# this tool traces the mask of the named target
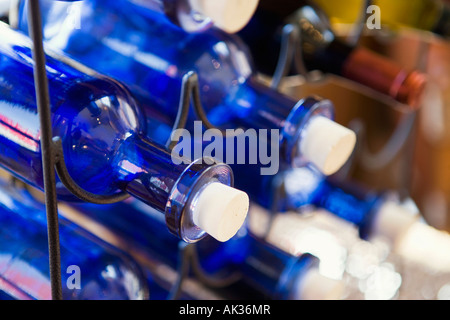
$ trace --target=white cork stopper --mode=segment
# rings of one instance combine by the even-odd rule
[[[243,224],[246,218],[249,208],[249,198],[246,193],[221,183],[217,182],[206,185],[199,195],[193,209],[192,216],[193,222],[199,227],[218,241],[224,242],[233,237]]]
[[[394,201],[386,201],[379,209],[375,218],[373,230],[374,235],[381,236],[387,239],[395,246],[399,240],[408,230],[412,225],[418,221],[419,217],[418,215],[413,213]]]
[[[211,19],[217,27],[228,33],[235,33],[241,30],[250,20],[256,10],[259,0],[189,0],[190,5],[194,10]]]
[[[317,167],[323,174],[328,175],[334,174],[345,164],[355,148],[356,140],[356,134],[351,130],[323,116],[315,116],[310,119],[308,124],[305,128],[305,132],[300,142],[300,150],[303,156]]]
[[[333,279],[322,275],[317,268],[311,268],[304,276],[296,290],[294,298],[296,300],[338,300],[342,299],[345,288],[344,282],[341,280]]]

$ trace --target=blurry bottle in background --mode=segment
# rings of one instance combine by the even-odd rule
[[[420,108],[422,95],[426,82],[426,76],[416,70],[404,68],[387,58],[358,44],[352,44],[336,36],[325,13],[313,1],[295,1],[287,0],[279,2],[271,0],[262,0],[254,16],[250,22],[239,34],[250,48],[259,71],[268,75],[273,75],[279,64],[279,59],[282,55],[283,42],[287,41],[282,34],[288,24],[297,29],[291,41],[296,41],[293,48],[296,56],[292,59],[294,67],[290,68],[291,73],[302,73],[305,77],[307,72],[318,70],[325,73],[335,74],[356,82],[405,105],[407,110]]]

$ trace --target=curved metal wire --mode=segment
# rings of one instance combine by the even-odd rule
[[[306,78],[309,75],[303,59],[301,46],[302,36],[300,28],[294,24],[286,24],[282,30],[280,52],[276,67],[270,84],[271,88],[277,90],[280,88],[282,80],[286,77],[293,66],[298,74]]]
[[[184,280],[188,277],[190,268],[189,269],[190,261],[190,256],[189,251],[187,248],[189,244],[181,241],[179,244],[178,261],[177,270],[178,276],[169,293],[167,300],[175,300],[179,299],[182,289],[182,285]]]
[[[122,191],[116,194],[110,195],[98,195],[87,191],[80,187],[72,178],[69,173],[65,164],[64,156],[63,152],[62,143],[60,137],[53,137],[53,145],[55,157],[55,165],[56,171],[61,181],[68,190],[77,197],[85,202],[89,202],[97,204],[110,204],[122,201],[130,197],[129,193]]]
[[[278,176],[273,180],[271,190],[271,195],[269,211],[269,219],[267,223],[266,230],[265,228],[264,233],[260,238],[267,240],[271,230],[276,217],[279,213],[281,208],[280,204],[282,204],[282,200],[284,199],[286,194],[285,191],[285,183],[284,174],[278,174]]]
[[[198,255],[198,251],[195,243],[189,245],[191,252],[191,266],[193,271],[195,275],[201,282],[210,287],[217,288],[221,288],[229,286],[238,281],[242,278],[241,274],[237,271],[232,273],[226,277],[220,278],[209,275],[205,272],[200,263],[200,260]]]
[[[366,144],[361,144],[361,152],[359,156],[363,167],[370,170],[377,170],[383,168],[393,160],[397,156],[409,137],[413,129],[415,121],[417,116],[415,112],[406,114],[400,123],[398,124],[393,133],[381,150],[376,153],[370,152]],[[360,130],[358,139],[364,139],[365,134],[364,130]]]
[[[239,133],[231,134],[225,129],[219,128],[211,123],[208,119],[205,111],[202,105],[197,72],[191,71],[185,74],[182,80],[182,89],[179,110],[184,110],[188,108],[191,100],[192,99],[195,114],[205,127],[207,129],[215,129],[220,131],[224,137],[231,137],[236,136],[241,134]]]
[[[185,128],[188,118],[189,113],[191,96],[192,88],[192,76],[186,75],[183,78],[179,104],[178,107],[178,111],[176,119],[172,129],[172,133],[179,129]],[[171,151],[177,143],[179,139],[173,139],[172,134],[166,143],[166,147]]]
[[[287,76],[292,65],[292,62],[297,51],[296,48],[298,42],[298,38],[300,33],[298,27],[292,24],[288,24],[283,27],[282,31],[280,52],[276,67],[273,75],[272,80],[270,85],[272,89],[279,89],[283,78]]]
[[[242,278],[241,274],[237,271],[224,278],[215,277],[207,274],[202,267],[199,260],[197,248],[195,243],[186,243],[182,241],[179,244],[178,266],[177,266],[178,276],[168,295],[168,300],[175,300],[179,298],[182,291],[182,285],[184,280],[188,277],[191,270],[198,280],[208,287],[217,288],[222,288],[227,287],[238,281]]]
[[[393,133],[390,138],[380,151],[375,154],[371,153],[366,146],[360,151],[361,162],[365,169],[374,170],[380,169],[394,159],[404,147],[406,148],[413,149],[412,136],[416,129],[415,127],[417,123],[418,111],[413,111],[403,115],[402,119]],[[415,69],[421,71],[425,71],[429,56],[430,44],[426,42],[422,42],[419,48],[420,51],[417,57]],[[404,169],[403,180],[409,181],[410,177],[410,170],[411,162],[407,161]],[[406,182],[403,187],[405,189],[408,184]],[[364,135],[364,130],[361,130],[361,135]],[[406,152],[412,153],[412,150],[406,150]]]

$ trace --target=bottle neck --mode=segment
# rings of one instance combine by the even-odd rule
[[[372,233],[373,222],[376,215],[379,204],[383,201],[381,196],[377,194],[369,192],[356,185],[342,185],[328,181],[324,181],[319,188],[316,198],[314,200],[314,204],[357,226],[361,239],[367,239]]]
[[[226,164],[207,164],[206,159],[201,158],[191,162],[173,155],[164,148],[143,139],[138,136],[132,136],[124,141],[116,157],[116,173],[126,191],[145,203],[165,213],[166,224],[172,233],[187,242],[194,242],[202,238],[206,235],[205,231],[200,229],[194,222],[193,211],[195,207],[194,203],[202,188],[214,182],[219,182],[230,187],[233,183],[233,175],[231,169]]]
[[[318,262],[317,258],[309,254],[305,254],[298,257],[286,253],[252,236],[248,236],[249,246],[250,250],[241,268],[244,278],[268,297],[272,299],[279,299],[286,300],[298,298],[297,291],[300,285],[302,278],[310,268],[317,266]]]
[[[166,212],[167,200],[178,179],[187,166],[186,164],[174,165],[169,152],[156,144],[146,141],[138,136],[131,136],[124,141],[119,150],[116,156],[117,160],[116,170],[119,180],[124,183],[126,191],[151,206],[163,212]]]
[[[265,129],[276,128],[282,131],[284,123],[296,105],[297,101],[290,97],[282,94],[275,90],[273,90],[255,76],[247,78],[246,82],[236,88],[235,92],[231,92],[226,102],[227,108],[231,107],[234,112],[233,115],[239,125],[246,128]]]
[[[245,232],[247,234],[238,236],[225,243],[220,244],[206,240],[198,243],[200,261],[203,268],[206,272],[222,276],[227,276],[236,271],[240,273],[241,278],[246,284],[255,289],[267,298],[274,299],[292,299],[296,297],[298,287],[302,277],[309,268],[317,265],[318,259],[308,254],[303,255],[299,257],[291,255],[257,237]]]
[[[315,44],[303,44],[302,49],[302,57],[304,61],[306,69],[310,71],[317,70],[328,73],[345,76],[345,72],[344,67],[354,49],[353,47],[341,41],[335,39],[325,45]]]
[[[364,239],[370,235],[374,217],[376,215],[379,203],[383,202],[383,196],[366,190],[355,184],[345,184],[335,181],[307,168],[301,168],[287,173],[284,180],[286,193],[286,206],[287,210],[295,210],[307,206],[315,206],[324,209],[341,218],[357,226],[361,236]]]
[[[300,150],[300,141],[303,137],[303,130],[313,116],[321,115],[329,119],[334,118],[334,109],[332,104],[327,100],[323,100],[317,97],[308,97],[301,100],[297,101],[277,91],[270,88],[255,77],[250,77],[244,84],[240,86],[235,93],[230,95],[228,102],[224,107],[223,111],[233,109],[233,125],[244,130],[250,129],[255,130],[267,130],[268,137],[268,141],[271,141],[271,135],[275,132],[279,135],[280,162],[292,166],[302,166],[310,161],[304,158]],[[213,116],[214,119],[219,119],[219,116]]]

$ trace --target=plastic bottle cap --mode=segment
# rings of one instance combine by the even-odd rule
[[[419,218],[418,214],[414,214],[397,203],[392,201],[386,201],[379,209],[374,222],[374,226],[373,233],[380,236],[384,237],[390,241],[394,246],[408,230]]]
[[[344,282],[341,280],[333,279],[322,275],[317,268],[312,268],[306,273],[301,281],[294,298],[297,300],[337,300],[342,299],[345,288]]]
[[[250,20],[257,8],[259,0],[188,0],[192,8],[205,16],[211,18],[211,19],[217,27],[229,33],[234,33],[240,31]]]
[[[243,224],[246,218],[249,208],[249,198],[246,193],[218,182],[214,182],[207,185],[200,193],[193,209],[193,222],[207,233],[219,241],[224,242],[233,237]]]
[[[300,150],[304,157],[312,163],[325,175],[330,175],[338,171],[345,163],[353,152],[356,142],[356,134],[351,130],[323,116],[315,116],[310,119],[308,124],[305,128],[305,132],[300,142]]]

